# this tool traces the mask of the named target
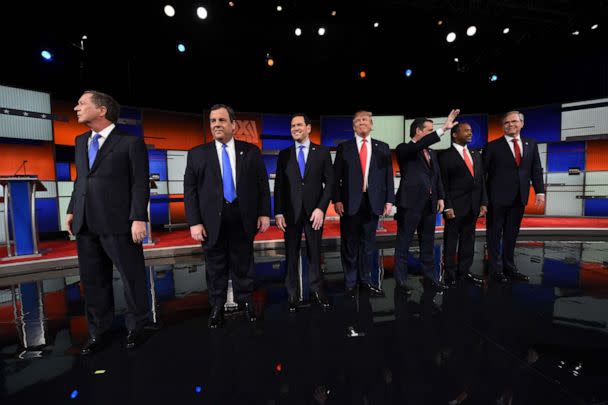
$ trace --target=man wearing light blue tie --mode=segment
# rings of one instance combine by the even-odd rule
[[[192,238],[202,243],[205,254],[207,283],[212,310],[208,322],[210,328],[220,327],[224,321],[223,310],[227,295],[228,279],[232,278],[235,300],[245,311],[245,315],[250,322],[256,321],[252,297],[253,287],[253,242],[256,232],[265,232],[269,226],[270,204],[270,194],[267,175],[260,151],[255,145],[233,139],[236,126],[236,116],[231,108],[222,104],[211,106],[210,123],[214,141],[194,148],[189,151],[184,179],[184,196],[186,215]]]
[[[306,115],[300,113],[292,116],[291,123],[291,134],[294,141],[293,145],[281,151],[278,158],[274,192],[276,225],[284,232],[287,266],[286,284],[290,312],[294,312],[300,303],[301,291],[299,291],[298,268],[302,231],[305,235],[310,278],[310,285],[313,300],[324,310],[329,309],[329,302],[323,291],[320,266],[323,225],[325,213],[330,201],[334,185],[334,176],[329,148],[310,142],[311,122]]]

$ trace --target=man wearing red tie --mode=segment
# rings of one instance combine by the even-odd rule
[[[341,245],[341,257],[345,276],[347,295],[355,295],[358,281],[363,289],[368,291],[373,295],[381,295],[382,291],[371,284],[371,266],[375,265],[372,259],[375,247],[376,229],[380,215],[386,215],[391,212],[394,200],[394,192],[393,173],[390,150],[388,144],[371,138],[370,134],[373,127],[372,113],[366,111],[358,111],[353,118],[354,139],[343,142],[338,145],[334,166],[335,178],[335,190],[334,197],[335,209],[340,217]]]
[[[480,154],[474,150],[469,150],[468,145],[472,139],[472,127],[467,123],[460,123],[451,128],[452,146],[439,155],[439,162],[445,194],[445,209],[444,248],[443,255],[444,259],[445,283],[449,286],[454,285],[456,280],[461,278],[481,284],[481,279],[469,272],[474,258],[475,228],[478,216],[486,215],[488,205],[482,159]]]
[[[484,152],[484,164],[487,175],[487,186],[489,201],[487,220],[487,241],[491,275],[499,282],[504,283],[511,279],[522,281],[528,281],[528,277],[517,270],[514,261],[514,251],[516,242],[525,208],[528,201],[530,182],[536,193],[536,205],[541,206],[545,202],[543,174],[537,143],[534,139],[521,138],[520,132],[524,125],[524,115],[516,111],[510,111],[504,115],[502,120],[504,131],[504,136],[489,143]]]
[[[425,284],[429,287],[440,290],[447,288],[439,279],[434,270],[434,239],[436,216],[436,212],[442,212],[444,208],[444,191],[435,151],[429,150],[429,146],[440,141],[440,136],[457,124],[455,120],[461,110],[456,109],[451,111],[442,129],[433,130],[433,121],[427,118],[417,118],[411,123],[410,130],[411,142],[399,144],[396,151],[401,177],[396,199],[397,213],[395,217],[397,224],[397,234],[395,246],[395,275],[397,291],[402,294],[408,295],[410,291],[406,284],[408,273],[407,255],[415,232],[417,232],[420,249],[420,260],[422,264]]]

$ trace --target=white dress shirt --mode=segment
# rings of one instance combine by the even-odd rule
[[[364,177],[363,182],[363,190],[367,191],[368,187],[368,181],[369,169],[371,160],[372,148],[372,141],[371,136],[368,135],[365,139],[366,139],[367,156],[366,161],[366,168]],[[363,137],[356,134],[355,136],[357,145],[358,152],[360,153],[361,148],[363,144]]]
[[[99,132],[96,132],[92,131],[90,136],[89,136],[87,145],[89,147],[95,134],[97,134],[97,133],[101,135],[98,139],[99,148],[98,151],[102,147],[105,141],[109,135],[115,127],[115,126],[114,122]]]
[[[297,159],[299,154],[300,148],[303,144],[304,148],[302,149],[304,156],[304,160],[305,164],[307,162],[310,146],[310,138],[307,138],[305,142],[301,143],[295,141],[295,145],[296,159]]]
[[[468,154],[468,156],[472,164],[473,164],[473,161],[472,156],[470,153],[470,152],[466,146],[467,145],[463,146],[456,143],[451,144],[453,145],[463,159],[464,161],[464,155],[465,149]]]
[[[515,159],[515,155],[514,142],[512,141],[514,137],[508,135],[504,135],[505,138],[509,146],[514,157]],[[520,151],[520,156],[523,160],[523,145],[522,143],[521,136],[518,136],[516,142],[518,143]]]
[[[226,143],[227,147],[226,148],[229,158],[232,171],[232,176],[236,191],[238,196],[237,184],[236,179],[236,155],[234,137],[228,142]],[[223,145],[220,141],[215,140],[216,149],[220,166],[222,177],[223,178],[224,169],[223,164]]]

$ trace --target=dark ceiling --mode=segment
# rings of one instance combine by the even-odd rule
[[[76,100],[85,87],[112,93],[122,104],[170,110],[198,112],[216,102],[231,104],[238,110],[277,113],[305,111],[311,114],[349,114],[361,107],[379,113],[438,115],[455,105],[467,112],[497,112],[517,107],[608,96],[608,0],[486,0],[334,1],[292,0],[272,1],[234,0],[235,8],[228,7],[228,1],[152,1],[140,2],[116,1],[94,2],[48,2],[40,5],[14,4],[3,10],[0,20],[2,32],[0,74],[1,84],[50,91],[55,99]],[[196,19],[195,8],[204,4],[210,16],[205,20]],[[51,49],[55,58],[51,64],[40,59],[41,49]],[[172,3],[177,15],[170,19],[163,14],[163,5]],[[472,23],[479,29],[474,37],[466,37],[465,30]],[[176,50],[177,41],[184,41],[188,51],[180,55]],[[450,44],[444,39],[449,31],[457,32],[457,40]],[[267,52],[276,59],[271,69],[264,64]],[[88,35],[83,51],[78,47],[81,35]],[[320,25],[328,30],[323,38],[315,33]],[[499,80],[493,84],[488,81],[489,74],[497,73]],[[294,28],[301,27],[303,36],[295,37]],[[414,71],[409,79],[403,73],[408,67]],[[360,70],[367,71],[365,80],[358,77]],[[511,31],[506,36],[501,32],[507,25]],[[283,12],[277,12],[276,4],[282,4]]]

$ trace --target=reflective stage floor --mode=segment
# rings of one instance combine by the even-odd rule
[[[384,269],[384,297],[371,297],[362,291],[355,299],[345,296],[338,250],[324,251],[326,290],[333,307],[326,314],[313,304],[306,304],[293,315],[288,312],[286,293],[282,283],[285,267],[283,251],[256,252],[256,292],[254,298],[260,319],[256,324],[247,323],[239,312],[229,313],[224,329],[207,330],[209,308],[202,256],[181,257],[148,263],[149,289],[159,330],[149,332],[147,341],[132,353],[124,348],[125,332],[121,315],[126,309],[119,276],[114,277],[116,316],[112,345],[103,352],[82,358],[78,350],[87,337],[82,290],[76,268],[19,277],[0,278],[0,404],[72,403],[95,404],[150,403],[269,404],[608,404],[608,254],[608,241],[548,241],[519,242],[516,252],[518,269],[530,277],[530,283],[491,284],[478,287],[465,281],[443,293],[423,289],[420,275],[410,276],[411,296],[405,297],[394,293],[392,248],[381,249],[378,258]],[[473,273],[484,275],[484,244],[478,240]],[[304,285],[306,281],[306,263],[303,259]],[[412,268],[417,268],[416,258],[411,259]]]

